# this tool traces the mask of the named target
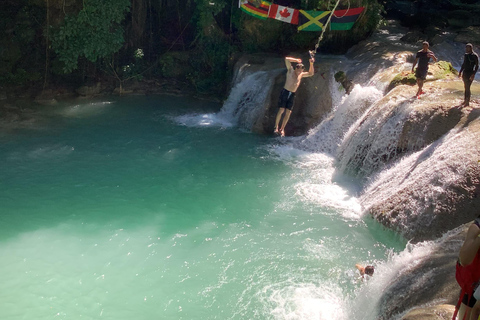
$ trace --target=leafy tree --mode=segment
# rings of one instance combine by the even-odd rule
[[[92,62],[109,56],[117,52],[122,46],[124,42],[123,34],[124,30],[121,24],[130,8],[130,0],[83,0],[83,8],[75,15],[66,15],[62,25],[52,30],[51,46],[57,55],[57,58],[64,64],[63,69],[64,73],[69,73],[78,68],[78,62],[79,58],[83,57]]]

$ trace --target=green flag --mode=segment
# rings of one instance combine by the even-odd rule
[[[321,31],[324,27],[330,13],[330,11],[313,11],[315,10],[308,11],[304,10],[300,10],[298,31]]]

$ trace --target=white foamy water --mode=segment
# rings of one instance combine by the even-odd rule
[[[403,225],[408,228],[421,227],[427,227],[435,216],[424,215],[421,219],[419,214],[430,208],[436,208],[435,204],[445,197],[445,190],[453,186],[465,176],[470,164],[478,165],[479,154],[478,149],[473,146],[480,137],[478,132],[452,129],[447,135],[419,151],[407,156],[387,170],[382,171],[368,187],[361,198],[362,204],[366,209],[377,203],[385,201],[396,194],[404,191],[409,200],[409,206],[414,210],[407,210],[408,214],[400,214],[394,218],[391,218],[394,223]],[[389,215],[389,212],[383,213]]]
[[[301,142],[300,147],[319,152],[326,152],[336,156],[337,149],[341,144],[346,133],[349,129],[364,113],[371,106],[382,97],[382,93],[374,87],[363,87],[357,84],[349,95],[344,95],[340,101],[334,107],[331,113],[325,117],[321,124],[310,130],[307,136]]]

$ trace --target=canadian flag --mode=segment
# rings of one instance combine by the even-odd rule
[[[271,18],[279,20],[296,25],[298,25],[299,10],[286,7],[274,4],[271,4],[269,10],[268,17]]]

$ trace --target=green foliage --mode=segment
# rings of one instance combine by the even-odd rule
[[[0,84],[13,85],[23,85],[29,82],[41,80],[41,76],[40,73],[36,72],[27,72],[25,69],[21,68],[17,68],[14,72],[0,73]]]
[[[146,68],[146,67],[143,60],[144,54],[142,49],[138,48],[133,53],[134,62],[131,63],[122,67],[120,72],[119,74],[122,78],[123,79],[133,79],[142,80],[143,78],[142,73]]]
[[[232,2],[225,0],[195,0],[196,8],[193,20],[196,27],[196,47],[194,50],[195,54],[191,60],[191,66],[192,70],[187,77],[190,82],[201,92],[221,92],[226,86],[228,74],[228,62],[233,48],[224,32],[218,25],[214,17],[218,15]]]
[[[45,49],[36,45],[36,27],[42,22],[43,16],[38,7],[32,6],[25,2],[24,4],[16,3],[16,6],[4,10],[0,10],[0,29],[6,32],[0,32],[0,62],[0,85],[23,85],[39,79],[39,72],[42,65],[33,62],[43,56]]]
[[[96,62],[100,58],[104,58],[118,51],[124,42],[123,34],[124,30],[120,23],[124,20],[126,12],[129,12],[130,0],[104,0],[100,1],[92,0],[84,0],[84,5],[82,10],[76,15],[67,15],[64,20],[62,25],[57,28],[52,28],[52,39],[51,44],[59,59],[64,64],[63,71],[69,73],[76,69],[78,65],[78,58],[83,57],[92,62]]]

